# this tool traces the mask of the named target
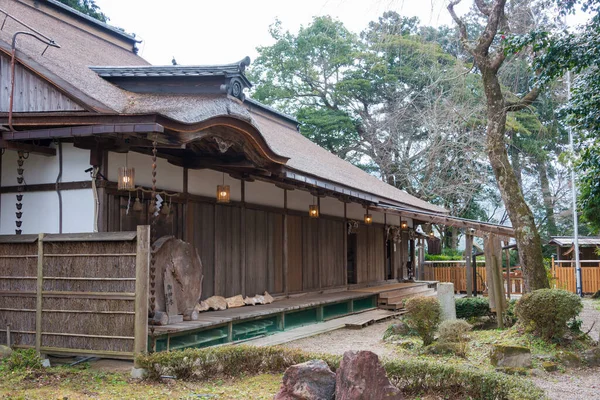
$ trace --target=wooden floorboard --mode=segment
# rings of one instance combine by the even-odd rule
[[[277,345],[316,335],[343,328],[347,326],[355,327],[358,325],[362,325],[392,317],[398,313],[386,310],[378,309],[334,319],[324,322],[297,328],[267,336],[246,341],[242,344],[261,347]]]
[[[201,313],[198,321],[189,321],[163,326],[154,326],[154,332],[150,332],[150,336],[160,336],[168,333],[173,334],[188,331],[204,329],[208,327],[222,325],[232,321],[253,319],[270,315],[274,316],[280,313],[309,308],[325,304],[332,304],[349,300],[365,298],[370,296],[374,293],[351,291],[344,291],[332,293],[313,293],[286,299],[278,300],[270,304],[251,306],[247,306],[219,311],[212,311]]]
[[[382,285],[355,289],[352,289],[353,291],[366,293],[377,294],[384,292],[420,286],[427,286],[426,282],[409,282],[405,283],[399,283]]]

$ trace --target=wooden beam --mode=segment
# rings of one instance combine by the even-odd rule
[[[25,143],[16,142],[4,140],[0,140],[0,148],[3,149],[17,151],[22,151],[27,152],[33,154],[38,154],[44,156],[56,156],[56,149],[48,147]]]

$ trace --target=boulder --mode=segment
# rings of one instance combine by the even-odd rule
[[[307,362],[291,366],[285,371],[282,384],[279,392],[275,395],[274,400],[333,400],[335,393],[336,375],[332,372],[324,361],[320,360],[312,360]]]
[[[549,361],[543,361],[542,364],[543,369],[548,372],[553,372],[558,370],[558,366],[556,363]]]
[[[344,355],[336,374],[336,379],[335,400],[399,400],[404,398],[399,389],[390,383],[385,371],[379,360],[378,356],[374,353],[369,351],[347,351]]]
[[[405,322],[401,321],[400,321],[390,326],[390,328],[393,334],[395,335],[408,336],[412,335],[412,331],[411,330]]]
[[[227,302],[225,298],[221,296],[213,296],[205,300],[205,302],[208,305],[209,309],[216,310],[223,310],[227,309]]]
[[[4,345],[0,345],[0,359],[6,358],[10,357],[13,351],[12,350],[10,347]]]
[[[562,351],[557,354],[557,356],[558,360],[565,366],[571,368],[577,368],[581,366],[581,358],[576,354],[572,352],[566,351]]]
[[[153,247],[156,271],[155,311],[164,311],[171,316],[193,307],[198,303],[202,292],[203,270],[202,263],[195,247],[188,243],[170,236],[164,236],[156,240]],[[172,302],[167,310],[167,301]],[[166,291],[166,286],[170,286],[170,290]]]
[[[490,357],[492,365],[501,368],[532,368],[532,359],[530,349],[526,347],[505,345],[495,345],[491,353]]]
[[[266,291],[265,291],[263,296],[264,298],[264,304],[271,304],[274,300],[274,298]]]
[[[242,295],[235,295],[237,296],[230,297],[226,299],[227,304],[227,308],[232,308],[243,307],[245,304]]]
[[[442,342],[436,342],[432,344],[427,346],[423,350],[424,354],[445,355],[451,355],[464,356],[465,351],[465,347],[462,343]]]
[[[600,347],[596,347],[585,351],[581,354],[581,358],[584,363],[589,367],[596,367],[600,366]]]

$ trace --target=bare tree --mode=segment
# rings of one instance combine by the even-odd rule
[[[474,0],[475,6],[487,21],[483,32],[472,41],[469,37],[466,24],[456,13],[454,7],[462,0],[451,0],[448,6],[448,11],[458,26],[462,45],[472,57],[481,74],[486,101],[487,116],[486,149],[496,180],[508,214],[514,229],[524,278],[525,290],[529,291],[549,287],[544,265],[540,238],[533,215],[525,200],[516,175],[510,163],[506,148],[505,126],[508,112],[520,110],[530,105],[537,98],[539,91],[536,87],[515,102],[505,101],[498,75],[499,70],[505,60],[506,56],[502,45],[493,46],[500,32],[509,32],[510,28],[505,13],[506,0],[494,0],[490,2],[483,0]]]

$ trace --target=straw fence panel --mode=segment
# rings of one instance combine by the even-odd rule
[[[147,287],[149,255],[149,240],[148,227],[138,227],[138,232],[88,234],[42,235],[33,238],[29,235],[0,237],[0,343],[6,343],[9,330],[12,345],[16,347],[34,347],[43,353],[92,354],[128,358],[132,358],[134,353],[147,347]]]

